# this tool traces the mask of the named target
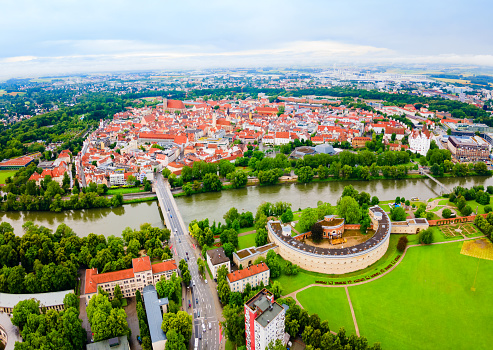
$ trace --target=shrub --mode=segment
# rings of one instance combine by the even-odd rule
[[[450,209],[446,208],[444,210],[443,208],[442,214],[443,218],[447,218],[446,219],[451,217],[452,211]]]
[[[427,229],[422,231],[419,233],[419,242],[422,244],[431,244],[433,241],[433,237],[431,229]]]
[[[489,205],[488,205],[484,207],[484,212],[487,213],[491,212],[492,211],[492,207]]]
[[[472,208],[468,205],[466,205],[461,211],[461,214],[462,212],[463,216],[467,216],[471,215],[472,211]]]
[[[405,250],[408,242],[408,240],[407,236],[401,236],[399,240],[397,245],[397,249],[402,252]]]

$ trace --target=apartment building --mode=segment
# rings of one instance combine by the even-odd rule
[[[136,290],[142,292],[145,286],[150,285],[155,285],[164,275],[167,280],[171,277],[173,273],[178,273],[178,269],[175,260],[170,259],[156,264],[151,264],[149,256],[132,259],[132,268],[124,270],[110,272],[99,274],[96,268],[86,270],[85,283],[85,294],[88,302],[93,295],[97,294],[98,286],[108,293],[111,299],[113,297],[114,289],[118,283],[124,297],[129,297],[134,296]]]
[[[224,250],[221,246],[219,248],[207,251],[207,263],[215,280],[217,277],[217,269],[221,267],[222,266],[226,266],[228,273],[231,271],[231,267],[230,260],[226,255]]]
[[[227,279],[231,292],[238,292],[242,293],[248,283],[253,288],[257,287],[261,282],[265,285],[269,285],[270,270],[265,263],[260,263],[260,264],[249,266],[247,268],[230,273],[227,275]]]
[[[270,342],[275,342],[277,339],[284,340],[285,330],[285,309],[274,300],[274,295],[266,289],[263,289],[252,298],[244,305],[245,319],[245,326],[246,346],[247,350],[264,350]]]

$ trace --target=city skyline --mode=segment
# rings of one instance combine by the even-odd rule
[[[0,18],[10,34],[1,37],[0,78],[21,77],[124,70],[163,70],[266,66],[327,66],[333,64],[429,64],[493,66],[492,46],[488,39],[491,31],[488,27],[487,14],[491,4],[481,0],[464,2],[446,8],[438,2],[415,1],[411,10],[406,4],[383,1],[368,3],[362,1],[338,2],[311,1],[303,6],[291,1],[232,3],[218,0],[206,3],[194,1],[179,4],[150,1],[138,6],[128,1],[84,2],[47,1],[40,3],[25,0],[4,4]]]

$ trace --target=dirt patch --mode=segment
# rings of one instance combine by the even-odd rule
[[[489,260],[493,260],[493,245],[488,239],[485,238],[481,239],[468,241],[464,241],[461,250],[461,254],[482,259]]]

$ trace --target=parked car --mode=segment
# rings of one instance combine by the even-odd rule
[[[204,323],[202,324],[203,332],[206,332],[206,328]]]
[[[196,298],[196,303],[198,306],[198,298]]]
[[[209,321],[208,326],[209,330],[211,330],[211,326],[212,327],[210,322]]]
[[[191,306],[191,302],[192,301],[188,300],[189,305],[189,309]]]
[[[205,281],[206,285],[208,282],[206,278]]]
[[[137,335],[137,337],[136,337],[138,342],[140,343],[138,344],[142,344],[142,340],[140,336],[141,335]]]

